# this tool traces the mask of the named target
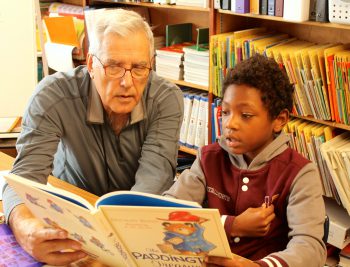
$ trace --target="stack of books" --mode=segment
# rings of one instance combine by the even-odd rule
[[[185,47],[183,48],[184,54],[184,81],[200,85],[207,86],[209,85],[209,45],[207,44],[205,45],[197,45]]]
[[[163,77],[175,80],[183,80],[183,53],[184,55],[183,48],[186,46],[190,46],[194,43],[186,42],[182,43],[173,45],[161,48],[156,50],[156,70],[157,74]]]

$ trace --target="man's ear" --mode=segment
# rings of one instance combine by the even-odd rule
[[[155,55],[153,55],[150,61],[150,66],[153,70],[154,69],[155,59]]]
[[[289,120],[289,111],[287,109],[283,109],[274,120],[274,127],[273,129],[275,133],[277,133],[281,132],[283,128],[287,123]]]
[[[90,76],[92,75],[93,67],[93,55],[91,54],[87,54],[87,60],[86,58],[87,68],[90,74]]]

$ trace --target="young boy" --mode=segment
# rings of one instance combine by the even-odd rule
[[[164,195],[198,202],[205,206],[219,209],[230,244],[232,252],[246,258],[229,260],[210,256],[206,261],[209,266],[217,266],[316,267],[323,266],[326,258],[325,245],[322,240],[325,211],[319,174],[314,164],[309,161],[288,146],[289,137],[281,131],[288,121],[293,101],[293,88],[287,77],[273,60],[260,55],[256,55],[238,65],[228,73],[223,86],[222,117],[223,134],[219,142],[203,147],[198,152],[197,158],[190,170],[184,171],[177,181]]]

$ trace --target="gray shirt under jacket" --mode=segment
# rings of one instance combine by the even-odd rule
[[[107,119],[99,95],[92,82],[85,66],[80,66],[69,72],[60,72],[47,77],[39,83],[32,97],[24,114],[22,124],[22,131],[17,142],[17,150],[18,154],[11,172],[32,180],[46,184],[49,173],[65,181],[97,195],[102,195],[109,192],[119,190],[131,190],[159,194],[169,188],[172,184],[175,173],[179,134],[183,113],[183,98],[181,90],[175,85],[151,72],[141,99],[132,112],[128,123],[122,130],[119,136],[115,135]],[[22,201],[9,186],[5,186],[3,198],[4,210],[7,219],[12,209]]]

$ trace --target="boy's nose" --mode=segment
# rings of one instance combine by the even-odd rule
[[[229,129],[234,130],[238,129],[238,120],[236,116],[231,116],[227,121],[226,128]]]

